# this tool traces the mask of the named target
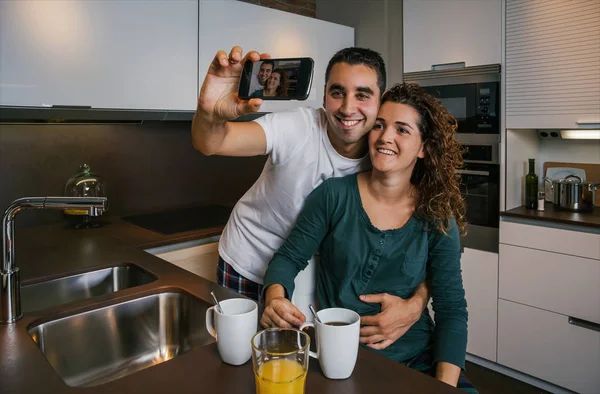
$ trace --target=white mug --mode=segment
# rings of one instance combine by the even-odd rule
[[[226,363],[234,365],[241,365],[247,362],[251,357],[252,352],[251,343],[251,339],[257,330],[258,320],[258,304],[252,300],[240,298],[235,298],[219,301],[224,313],[220,312],[214,305],[206,310],[206,327],[210,335],[214,337],[217,341],[217,346],[221,359]]]
[[[317,312],[320,322],[316,321],[304,323],[300,328],[301,331],[306,327],[314,327],[316,332],[316,341],[317,353],[311,351],[310,356],[318,358],[322,370],[325,376],[330,379],[346,379],[352,374],[357,358],[359,345],[360,329],[360,318],[359,314],[351,310],[342,308],[328,308]],[[335,326],[327,323],[340,322],[347,324]]]

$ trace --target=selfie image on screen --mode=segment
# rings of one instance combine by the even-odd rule
[[[252,77],[249,92],[251,98],[276,97],[283,97],[294,96],[296,92],[296,88],[301,64],[300,60],[279,61],[265,60],[253,64]]]

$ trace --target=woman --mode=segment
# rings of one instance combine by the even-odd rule
[[[265,276],[265,310],[260,322],[265,326],[293,326],[305,317],[288,301],[294,290],[294,276],[307,265],[306,261],[319,249],[321,256],[317,282],[317,297],[321,308],[342,307],[357,311],[361,316],[361,342],[386,356],[469,392],[477,392],[460,372],[464,367],[467,337],[467,314],[460,268],[460,235],[465,229],[465,208],[455,170],[462,165],[462,149],[455,139],[456,121],[433,96],[426,93],[416,84],[396,85],[384,94],[376,123],[368,137],[369,151],[373,167],[372,171],[326,180],[311,193],[289,237],[272,259]],[[402,336],[391,337],[374,325],[372,318],[396,299],[409,297],[424,279],[428,280],[436,320],[434,324],[426,308],[419,320]],[[383,301],[374,305],[372,294],[378,294]]]
[[[288,88],[288,80],[286,72],[282,68],[278,68],[273,70],[264,88],[256,91],[250,96],[251,98],[274,97],[286,97]]]

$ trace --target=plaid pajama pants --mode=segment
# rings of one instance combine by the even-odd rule
[[[235,291],[258,302],[263,286],[246,278],[237,272],[233,267],[223,260],[221,256],[219,256],[217,271],[217,280],[219,285],[226,287]]]

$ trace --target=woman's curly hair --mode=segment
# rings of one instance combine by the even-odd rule
[[[460,178],[455,171],[463,166],[463,149],[455,138],[457,122],[440,103],[438,99],[424,91],[419,85],[404,83],[395,85],[383,94],[382,103],[391,102],[409,105],[421,115],[418,125],[423,143],[424,159],[418,159],[411,176],[411,184],[415,185],[419,191],[416,214],[423,219],[433,224],[439,232],[446,233],[450,226],[450,219],[454,217],[461,234],[466,234],[466,210],[465,203],[460,191]]]
[[[272,71],[271,75],[276,73],[280,75],[280,83],[276,90],[276,95],[279,97],[285,97],[288,95],[289,79],[286,71],[280,68],[277,68]]]

